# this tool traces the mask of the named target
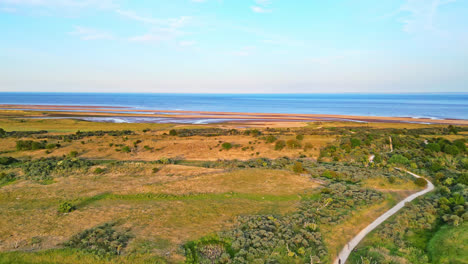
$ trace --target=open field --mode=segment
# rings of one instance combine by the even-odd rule
[[[282,122],[223,123],[206,125],[101,123],[64,119],[25,119],[36,112],[2,110],[0,116],[0,205],[0,263],[261,263],[268,259],[277,263],[308,263],[312,260],[330,263],[342,247],[361,229],[399,201],[423,188],[409,176],[393,169],[397,166],[415,170],[449,189],[449,194],[462,193],[459,188],[465,188],[461,179],[464,168],[467,131],[465,127],[449,128],[439,125],[389,123],[311,122],[286,123]],[[122,243],[110,237],[83,245],[69,246],[73,237],[102,227],[107,222],[114,226],[98,234],[131,234]],[[464,240],[462,233],[445,227],[425,241],[428,255],[434,259],[440,255],[434,245],[451,237],[455,240]],[[438,142],[440,149],[435,155],[424,149],[424,141]],[[426,219],[441,219],[437,209],[430,209]],[[205,250],[221,250],[215,262]],[[431,169],[441,161],[450,171]],[[460,208],[450,205],[451,214],[463,215]],[[393,139],[395,153],[389,150],[389,136]],[[364,245],[371,246],[378,242],[371,237]],[[118,251],[109,251],[104,240]],[[466,231],[466,223],[456,228]],[[462,249],[452,254],[460,256]],[[449,143],[435,139],[447,139]]]

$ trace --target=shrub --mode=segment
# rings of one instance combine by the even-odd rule
[[[303,164],[300,162],[296,162],[293,166],[293,171],[296,173],[302,173],[304,171]]]
[[[130,153],[131,151],[130,147],[126,146],[125,146],[120,150],[124,153]]]
[[[397,154],[393,155],[389,160],[389,163],[391,163],[405,165],[409,164],[409,162],[408,158],[405,157],[399,154]]]
[[[350,141],[352,149],[353,148],[357,147],[361,145],[361,140],[355,138],[351,138]]]
[[[152,172],[155,173],[159,172],[161,170],[158,168],[152,168]]]
[[[67,242],[65,244],[67,247],[79,249],[91,252],[101,256],[110,255],[120,255],[122,251],[127,245],[131,237],[132,237],[128,231],[120,232],[114,229],[115,224],[106,223],[106,224],[89,229],[86,230],[74,236]]]
[[[229,150],[233,147],[231,143],[227,142],[226,142],[221,145],[224,150]]]
[[[78,152],[76,151],[72,151],[69,153],[69,157],[74,158],[78,156]]]
[[[448,154],[453,155],[458,155],[460,151],[459,152],[459,148],[453,145],[448,145],[448,144],[444,146],[443,151]]]
[[[9,173],[1,172],[0,175],[0,185],[1,185],[14,181],[16,176],[14,173]]]
[[[43,142],[38,142],[30,140],[24,140],[26,141],[20,140],[16,142],[16,148],[18,151],[29,150],[33,150],[44,149],[45,147],[45,143]]]
[[[425,179],[421,178],[416,178],[414,181],[415,184],[419,186],[424,187],[427,185],[427,181]]]
[[[76,206],[72,204],[69,202],[64,202],[59,205],[58,212],[63,213],[68,213],[73,211],[76,210]]]
[[[286,144],[289,147],[287,148],[293,149],[297,149],[301,147],[301,145],[299,141],[294,139],[291,139],[287,141]]]
[[[60,146],[60,144],[54,144],[50,143],[52,144],[47,144],[45,147],[46,149],[51,150],[55,148],[59,148]]]
[[[439,144],[437,143],[430,143],[426,145],[426,149],[428,149],[432,151],[433,152],[440,152],[441,148]]]
[[[274,143],[277,139],[276,137],[272,135],[268,135],[265,139],[266,142],[269,143]]]
[[[277,142],[276,140],[275,149],[276,150],[281,150],[286,146],[286,142],[283,140],[278,140]]]
[[[105,169],[101,168],[97,167],[99,168],[97,168],[94,170],[94,174],[101,174],[105,172]]]
[[[0,165],[9,165],[15,162],[17,162],[17,160],[11,157],[0,157]]]
[[[304,145],[304,151],[309,151],[307,150],[313,149],[313,147],[312,143],[308,142]]]
[[[4,129],[0,128],[0,137],[4,137],[6,135],[6,131]]]
[[[300,141],[302,141],[304,139],[304,135],[296,135],[296,139]]]
[[[173,129],[169,131],[169,135],[172,136],[177,136],[177,131],[174,129]]]

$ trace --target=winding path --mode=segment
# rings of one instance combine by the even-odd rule
[[[402,170],[417,178],[422,178],[427,181],[427,187],[423,190],[419,192],[413,194],[401,201],[396,205],[392,208],[383,214],[370,224],[362,230],[351,240],[348,243],[342,250],[339,254],[337,258],[335,259],[334,264],[344,264],[352,251],[360,242],[364,237],[381,224],[391,216],[399,211],[408,202],[410,202],[416,198],[425,194],[433,190],[435,186],[431,182],[426,179],[420,176],[406,170]]]

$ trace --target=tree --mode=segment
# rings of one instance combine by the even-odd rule
[[[302,141],[304,139],[304,135],[296,135],[296,139],[300,141]]]

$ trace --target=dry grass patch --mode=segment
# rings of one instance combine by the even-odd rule
[[[314,188],[318,186],[309,176],[299,175],[288,171],[261,169],[243,169],[225,173],[204,175],[184,181],[179,181],[158,186],[150,189],[149,187],[148,191],[172,193],[176,194],[199,193],[226,193],[228,192],[243,193],[281,195],[289,195],[300,194],[306,190]]]

